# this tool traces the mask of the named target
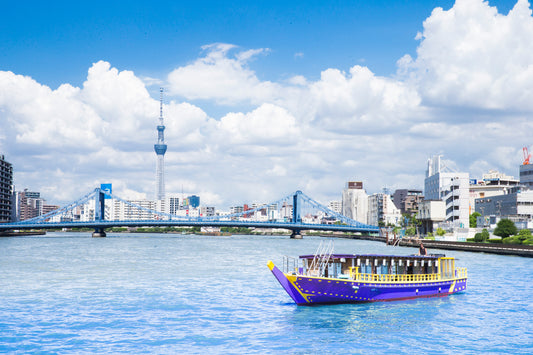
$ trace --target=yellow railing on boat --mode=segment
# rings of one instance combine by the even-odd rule
[[[463,267],[459,267],[461,268],[456,268],[456,278],[467,278],[467,268]]]
[[[411,282],[434,281],[444,280],[450,278],[444,278],[439,274],[364,274],[357,272],[357,267],[350,267],[350,277],[356,281],[367,282]],[[453,278],[467,278],[467,272],[466,268],[456,268],[455,277]]]

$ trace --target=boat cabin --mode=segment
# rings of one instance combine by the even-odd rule
[[[416,255],[399,256],[385,255],[327,254],[325,255],[306,255],[300,256],[301,264],[297,271],[298,274],[307,276],[343,279],[351,279],[361,281],[388,282],[425,281],[451,279],[458,277],[458,273],[467,273],[462,268],[455,269],[455,259],[441,254],[433,254],[424,256]]]

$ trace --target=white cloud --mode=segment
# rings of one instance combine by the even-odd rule
[[[202,47],[207,51],[206,56],[197,60],[193,63],[184,67],[177,68],[167,76],[171,94],[183,96],[187,99],[203,99],[214,100],[219,103],[229,105],[245,102],[259,103],[274,96],[279,86],[271,82],[261,82],[252,70],[247,67],[247,63],[256,55],[269,51],[265,49],[250,50],[238,53],[233,57],[229,57],[229,52],[237,47],[229,44],[216,44]]]
[[[415,118],[420,102],[417,92],[400,82],[382,77],[376,77],[368,68],[355,65],[351,68],[348,75],[336,69],[329,69],[322,72],[320,80],[309,85],[309,91],[311,98],[311,105],[315,108],[314,117],[315,121],[323,121],[324,129],[347,132],[354,132],[396,129],[405,123],[406,118]]]
[[[421,42],[417,50],[417,58],[413,59],[407,55],[399,61],[399,73],[404,77],[409,77],[417,87],[423,98],[433,105],[463,106],[490,109],[533,110],[533,53],[531,41],[533,37],[533,20],[529,3],[525,0],[519,0],[507,16],[499,13],[496,8],[481,0],[457,0],[454,6],[447,11],[437,7],[424,23],[424,31],[416,36]]]
[[[296,123],[296,119],[286,110],[271,104],[264,104],[250,113],[230,113],[223,117],[217,125],[217,134],[228,144],[250,144],[285,145],[298,138],[298,129]]]

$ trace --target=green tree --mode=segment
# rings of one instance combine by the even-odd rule
[[[497,225],[494,231],[494,234],[503,238],[506,238],[517,233],[517,228],[515,224],[511,220],[507,219],[501,219],[497,224]]]
[[[525,239],[530,239],[532,238],[532,234],[530,230],[528,229],[523,229],[518,232],[518,238],[522,241],[527,240]]]
[[[446,233],[447,232],[443,229],[439,227],[438,229],[437,227],[436,234],[439,236],[444,236]]]
[[[414,236],[416,233],[416,228],[414,227],[410,227],[406,229],[406,235],[409,236]]]
[[[485,229],[483,229],[482,232],[478,233],[475,234],[474,241],[477,242],[484,242],[489,239],[490,235],[488,231]]]
[[[469,222],[470,228],[476,228],[477,226],[477,217],[481,216],[482,215],[478,212],[473,212],[469,217]]]

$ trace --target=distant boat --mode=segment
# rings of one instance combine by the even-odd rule
[[[295,303],[299,305],[329,304],[340,303],[357,303],[414,299],[416,298],[445,296],[466,290],[467,284],[467,269],[462,267],[455,267],[455,259],[441,254],[424,256],[416,255],[401,256],[393,255],[333,254],[331,247],[330,251],[324,250],[313,255],[303,255],[299,257],[300,266],[296,258],[284,257],[283,271],[276,267],[272,261],[268,261],[268,266],[276,278]]]

